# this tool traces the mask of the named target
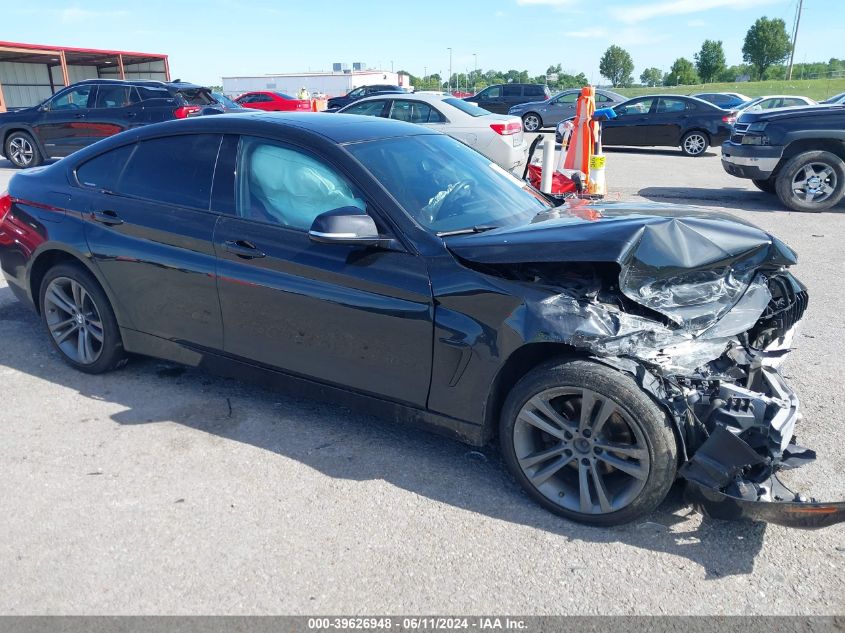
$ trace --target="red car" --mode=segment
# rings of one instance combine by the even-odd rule
[[[255,91],[246,93],[235,99],[235,102],[242,107],[262,110],[267,111],[311,111],[312,108],[310,100],[297,99],[289,95],[283,93],[271,91]]]

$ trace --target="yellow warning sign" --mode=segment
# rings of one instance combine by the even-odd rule
[[[590,169],[601,169],[605,167],[605,155],[591,155],[589,163]]]

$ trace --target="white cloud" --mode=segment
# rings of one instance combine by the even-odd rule
[[[58,15],[61,21],[68,23],[84,21],[103,18],[118,17],[127,15],[126,11],[119,10],[99,11],[83,9],[74,6],[58,11]]]
[[[719,8],[734,10],[741,10],[766,5],[781,4],[787,0],[670,0],[634,6],[617,6],[610,9],[611,15],[616,19],[623,22],[634,23],[668,15],[678,15],[691,14]]]
[[[608,35],[607,31],[603,28],[599,27],[588,27],[581,30],[564,32],[564,36],[572,38],[600,38],[605,39]]]

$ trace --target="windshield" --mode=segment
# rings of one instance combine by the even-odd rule
[[[756,105],[763,101],[763,98],[757,98],[752,100],[745,103],[739,105],[734,108],[737,110],[743,110],[748,108],[751,106]]]
[[[478,117],[491,114],[491,112],[469,102],[456,98],[450,97],[443,99],[443,102],[448,104],[473,117]]]
[[[481,227],[499,227],[530,222],[538,213],[551,207],[545,199],[521,181],[488,159],[453,138],[443,135],[418,135],[372,141],[348,145],[346,149],[374,175],[416,221],[425,228],[436,233]]]

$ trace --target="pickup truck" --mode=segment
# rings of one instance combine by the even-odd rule
[[[722,144],[722,166],[730,175],[750,179],[760,190],[777,195],[783,204],[794,210],[818,212],[836,205],[845,196],[845,105],[802,106],[744,113],[735,123],[730,138]]]

